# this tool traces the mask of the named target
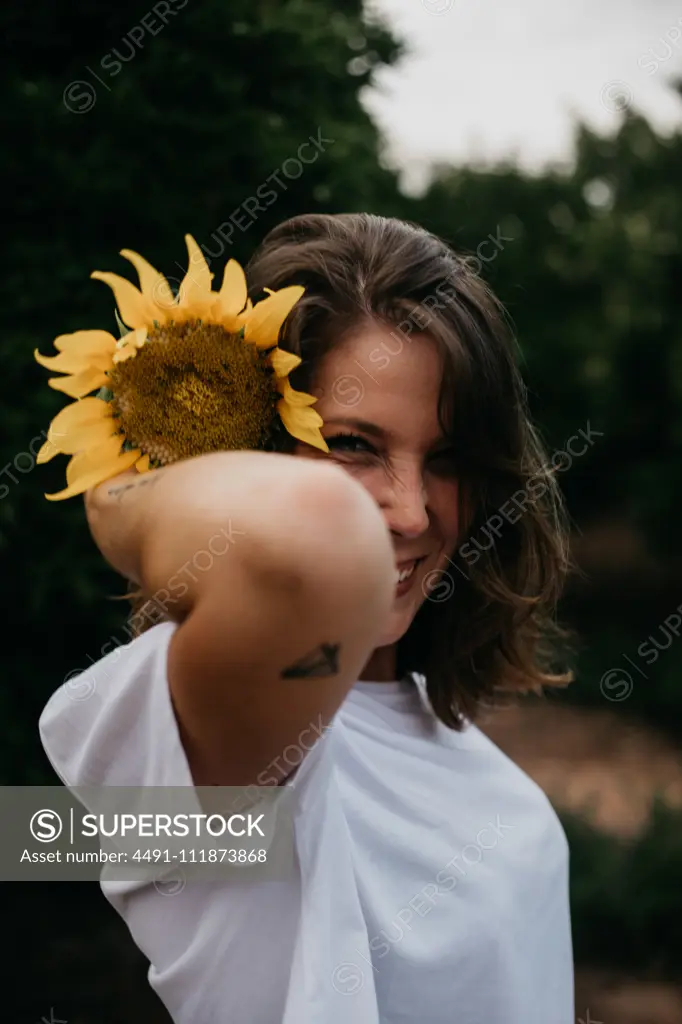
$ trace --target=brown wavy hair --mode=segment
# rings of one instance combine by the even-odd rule
[[[457,255],[439,238],[412,223],[366,214],[298,215],[269,232],[245,269],[252,301],[262,298],[265,290],[301,284],[306,290],[283,326],[279,346],[302,357],[302,364],[289,376],[293,387],[314,393],[316,370],[328,351],[370,319],[389,327],[397,350],[413,335],[429,334],[446,354],[438,411],[441,428],[456,452],[460,491],[460,521],[466,525],[448,570],[397,645],[398,677],[414,672],[423,674],[433,712],[447,727],[457,730],[480,716],[481,709],[509,701],[519,694],[571,682],[571,671],[557,671],[556,660],[567,653],[569,633],[556,623],[556,606],[570,568],[567,517],[552,467],[529,417],[525,387],[517,367],[517,347],[503,308],[466,257]],[[270,448],[292,452],[295,441],[282,429],[274,435]]]

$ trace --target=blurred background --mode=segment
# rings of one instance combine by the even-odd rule
[[[482,273],[505,302],[518,334],[533,412],[559,469],[572,520],[574,556],[580,567],[560,611],[578,635],[577,679],[568,689],[490,717],[483,728],[546,789],[564,823],[572,849],[571,892],[577,974],[576,1021],[612,1024],[682,1024],[682,560],[676,527],[682,498],[682,92],[682,6],[654,0],[562,5],[558,1],[386,0],[365,9],[358,0],[123,0],[113,5],[37,0],[3,9],[3,182],[7,267],[2,277],[0,538],[5,628],[0,691],[0,781],[8,786],[57,782],[38,742],[37,720],[47,698],[69,674],[98,659],[106,641],[125,642],[126,604],[109,599],[124,585],[103,563],[89,538],[80,501],[48,504],[42,494],[63,487],[64,458],[36,469],[35,456],[50,420],[65,403],[31,357],[36,346],[46,354],[57,333],[114,324],[110,293],[88,276],[95,269],[129,272],[119,249],[139,250],[176,283],[185,270],[184,234],[191,231],[219,272],[227,258],[245,261],[271,226],[301,211],[370,211],[417,221],[480,262]],[[147,965],[95,884],[2,884],[6,939],[3,1016],[12,1023],[63,1020],[70,1024],[160,1024],[167,1019],[145,982]]]

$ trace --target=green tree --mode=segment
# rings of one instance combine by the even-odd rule
[[[56,334],[84,328],[114,328],[112,299],[106,288],[88,278],[94,268],[128,274],[132,268],[117,255],[122,247],[138,250],[177,281],[187,263],[183,235],[189,231],[206,250],[218,275],[230,256],[245,261],[271,226],[301,211],[376,209],[396,193],[395,177],[378,163],[378,135],[357,97],[375,67],[395,60],[399,47],[382,25],[363,20],[361,0],[202,0],[171,0],[149,7],[128,1],[99,7],[80,0],[64,7],[39,0],[28,7],[7,8],[1,17],[6,50],[0,73],[5,86],[4,135],[14,143],[3,152],[3,190],[13,200],[4,237],[9,269],[0,283],[5,319],[0,364],[6,389],[2,402],[3,442],[0,512],[0,551],[9,601],[4,618],[6,635],[3,676],[12,683],[3,689],[1,775],[19,783],[37,779],[44,770],[36,732],[37,712],[68,671],[86,667],[125,616],[122,604],[104,604],[103,594],[121,591],[121,582],[104,566],[89,539],[80,501],[51,505],[42,496],[62,485],[65,459],[30,470],[41,434],[65,400],[46,386],[46,374],[31,358],[35,347],[47,353]]]

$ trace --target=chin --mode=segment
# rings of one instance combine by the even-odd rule
[[[417,609],[412,609],[408,612],[404,611],[392,611],[387,625],[382,633],[377,647],[385,647],[397,643],[405,634],[414,620]]]

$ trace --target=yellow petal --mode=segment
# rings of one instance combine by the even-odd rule
[[[148,327],[142,327],[131,332],[125,336],[128,343],[134,345],[136,349],[140,349],[146,342],[148,334]]]
[[[145,454],[135,462],[135,466],[136,470],[140,473],[144,473],[150,471],[150,458],[148,454]]]
[[[86,352],[90,356],[96,353],[104,353],[111,354],[115,348],[116,340],[113,335],[106,331],[100,330],[82,330],[58,336],[53,343],[55,348],[60,351]]]
[[[110,286],[114,294],[121,318],[128,327],[135,328],[151,325],[153,321],[154,307],[130,281],[113,273],[95,271],[91,274],[91,278],[102,281]]]
[[[289,405],[298,407],[311,406],[317,402],[317,398],[305,392],[293,390],[287,378],[277,378],[277,389]]]
[[[293,407],[281,399],[278,405],[278,411],[283,424],[290,435],[315,447],[325,452],[329,452],[328,446],[319,429],[322,424],[322,419],[313,409],[304,409]]]
[[[126,345],[116,351],[113,357],[113,363],[118,364],[136,356],[137,352],[137,348],[133,345]]]
[[[230,259],[225,267],[222,285],[216,302],[214,306],[214,316],[221,321],[226,320],[225,326],[229,330],[234,330],[233,322],[245,307],[247,300],[247,286],[244,272],[240,264],[235,259]]]
[[[305,288],[298,286],[291,286],[278,290],[256,304],[245,320],[245,340],[255,344],[259,348],[267,348],[277,343],[281,327],[293,307],[299,300],[304,293]]]
[[[79,331],[57,337],[53,343],[59,354],[53,357],[45,357],[34,351],[35,358],[41,365],[59,372],[74,373],[79,372],[89,367],[95,367],[103,371],[111,367],[111,357],[116,345],[114,337],[108,332],[96,330],[91,331]]]
[[[103,465],[120,455],[124,439],[121,434],[102,441],[86,450],[75,453],[66,468],[66,480],[69,485],[75,482],[80,476],[98,469]]]
[[[163,311],[169,311],[175,304],[175,298],[166,277],[158,271],[146,260],[138,254],[125,248],[120,254],[131,262],[137,271],[139,279],[140,289],[144,297]]]
[[[72,428],[90,423],[95,423],[101,420],[114,418],[111,404],[97,397],[85,397],[64,407],[54,418],[48,430],[48,438],[56,442],[65,433]]]
[[[36,462],[40,464],[46,463],[58,454],[62,454],[61,448],[58,447],[48,439],[41,447],[38,452],[36,458]]]
[[[47,383],[54,389],[62,392],[73,398],[80,398],[107,384],[108,379],[105,373],[95,368],[90,368],[84,371],[71,376],[55,378],[49,378]]]
[[[117,434],[117,422],[112,417],[92,423],[83,424],[72,428],[61,436],[55,444],[63,454],[75,454],[82,451],[87,451],[106,442],[112,437],[117,436],[120,447],[124,439],[123,434]]]
[[[203,253],[192,236],[188,234],[185,238],[188,252],[188,270],[180,285],[178,295],[178,306],[185,318],[194,315],[198,317],[206,314],[215,300],[215,296],[211,291],[211,283],[214,275],[210,271]]]
[[[100,438],[105,431],[107,437],[115,431],[116,426],[110,404],[96,397],[86,397],[63,408],[55,417],[48,428],[47,439],[35,457],[38,463],[45,463],[59,453],[69,453],[69,437],[85,428],[97,430]]]
[[[253,309],[253,304],[250,298],[247,301],[244,311],[238,315],[237,320],[236,330],[240,330],[244,329]]]
[[[147,327],[142,327],[128,333],[116,343],[115,351],[112,357],[112,363],[116,364],[126,360],[135,354],[146,342],[148,331]]]
[[[90,367],[97,369],[103,372],[111,369],[113,364],[113,348],[111,352],[93,352],[88,355],[88,363]]]
[[[301,357],[289,352],[276,348],[271,354],[270,359],[270,363],[275,372],[276,377],[281,378],[285,377],[301,364]]]
[[[42,366],[53,371],[65,373],[79,373],[90,368],[91,364],[88,357],[73,351],[61,352],[55,356],[51,357],[42,356],[37,349],[34,349],[34,359]]]
[[[138,448],[101,461],[101,465],[85,470],[84,462],[80,462],[68,473],[76,459],[81,460],[81,455],[75,455],[71,460],[67,469],[67,479],[71,478],[66,489],[53,494],[45,494],[46,499],[51,501],[62,500],[80,494],[102,482],[115,476],[132,466],[141,454]]]

